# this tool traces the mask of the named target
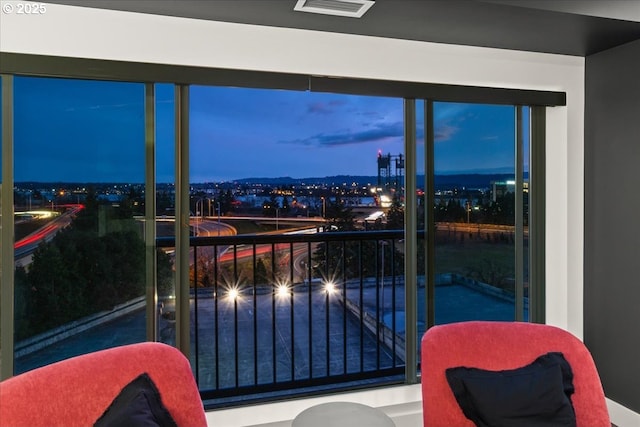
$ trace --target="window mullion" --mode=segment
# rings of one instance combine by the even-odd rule
[[[157,318],[158,310],[156,310],[157,303],[156,280],[157,267],[156,262],[156,232],[155,213],[156,201],[155,180],[156,172],[155,163],[155,87],[153,83],[146,83],[145,88],[145,210],[144,238],[146,250],[145,260],[146,316],[146,335],[148,341],[155,341],[157,337]]]
[[[545,174],[546,142],[545,134],[546,122],[546,107],[531,107],[530,142],[530,167],[529,178],[530,182],[529,195],[529,296],[530,305],[529,310],[530,321],[538,323],[545,323],[545,316],[545,212],[546,206],[545,202],[546,180]]]
[[[190,316],[189,293],[190,244],[189,163],[189,86],[179,84],[175,89],[176,118],[175,122],[176,130],[176,168],[175,172],[176,192],[176,219],[175,223],[176,249],[175,293],[176,301],[176,346],[189,359],[190,347]]]
[[[415,99],[404,99],[405,141],[405,219],[405,254],[404,261],[405,293],[405,380],[408,384],[417,382],[417,270],[417,219],[415,214],[417,210],[416,189],[416,116]]]
[[[524,312],[524,285],[523,281],[524,275],[524,236],[523,213],[523,190],[524,186],[523,179],[523,122],[522,118],[523,106],[515,106],[515,191],[514,197],[515,231],[515,321],[522,321]]]
[[[435,155],[434,104],[432,100],[425,100],[424,113],[424,142],[425,146],[424,153],[425,163],[424,167],[425,173],[425,203],[424,216],[425,262],[425,322],[427,328],[435,325],[435,211],[435,185],[434,181],[435,173]]]
[[[2,126],[1,144],[2,156],[2,178],[1,185],[4,191],[0,191],[1,195],[0,206],[2,223],[0,229],[0,283],[0,305],[1,309],[0,320],[1,327],[0,346],[0,356],[1,360],[0,379],[5,379],[13,376],[14,368],[14,220],[13,201],[14,197],[13,148],[14,144],[13,137],[13,76],[1,75],[2,85],[2,117],[0,118]]]

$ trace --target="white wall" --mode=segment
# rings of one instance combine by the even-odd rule
[[[39,16],[0,13],[0,51],[156,63],[364,78],[511,88],[563,91],[567,93],[567,106],[550,109],[547,116],[547,216],[546,220],[547,310],[548,323],[562,327],[581,337],[583,332],[583,182],[584,58],[578,57],[439,44],[300,30],[215,22],[47,4],[45,13]],[[211,414],[211,420],[218,426],[264,423],[291,418],[296,413],[247,409]],[[396,393],[369,392],[369,402],[382,395],[376,406],[393,406]],[[407,401],[420,400],[415,388],[408,388]],[[1,1],[2,5],[19,2]]]

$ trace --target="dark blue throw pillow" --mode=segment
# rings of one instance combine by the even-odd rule
[[[177,427],[176,423],[161,402],[160,393],[148,374],[144,373],[125,386],[94,425],[96,427],[126,426],[129,427]]]
[[[457,401],[466,417],[473,421],[479,427],[576,427],[576,419],[570,396],[574,393],[572,369],[561,353],[551,352],[539,357],[530,364],[516,369],[500,371],[490,371],[476,368],[462,367],[448,368],[445,373],[449,384]]]

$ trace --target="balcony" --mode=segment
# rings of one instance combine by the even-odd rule
[[[356,387],[378,382],[402,382],[404,378],[404,287],[400,249],[392,251],[384,247],[400,248],[403,231],[377,231],[373,232],[325,232],[192,238],[191,295],[191,347],[194,372],[204,400],[219,404],[251,398],[282,396],[339,387]],[[159,316],[159,339],[171,343],[176,338],[170,298],[160,300],[164,315]],[[158,247],[170,248],[173,239],[158,239]]]
[[[191,238],[190,282],[191,361],[203,400],[211,408],[264,400],[274,400],[295,395],[308,395],[329,390],[350,390],[384,384],[405,383],[405,296],[403,231],[327,232],[300,231],[283,234],[247,235]],[[456,274],[443,273],[436,276],[436,323],[473,319],[514,320],[514,303],[512,294]],[[175,344],[175,314],[171,294],[160,292],[158,332],[160,341]],[[425,286],[422,272],[417,278],[417,294],[410,298],[417,305],[417,340],[425,330]],[[158,238],[158,246],[170,252],[174,244],[173,238]]]

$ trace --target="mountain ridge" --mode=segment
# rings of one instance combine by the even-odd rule
[[[334,176],[301,178],[283,177],[253,177],[234,180],[230,180],[230,182],[245,184],[254,184],[258,183],[272,185],[294,185],[331,184],[338,185],[354,183],[358,185],[373,185],[377,183],[378,176],[340,175]],[[467,187],[482,186],[488,186],[493,181],[514,180],[514,173],[466,173],[462,174],[435,174],[435,186],[463,186]],[[424,186],[424,175],[417,175],[417,182],[418,187]],[[528,179],[528,174],[525,174],[525,179]]]

